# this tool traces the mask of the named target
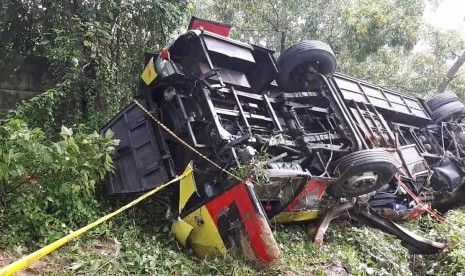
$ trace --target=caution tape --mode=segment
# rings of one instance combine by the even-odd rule
[[[141,196],[128,204],[113,212],[76,231],[20,259],[0,269],[0,276],[7,275],[11,275],[26,267],[32,263],[56,250],[70,241],[86,232],[113,217],[116,215],[137,204],[141,201],[154,194],[171,184],[183,178],[192,173],[192,169],[185,171],[182,175],[164,184]],[[154,116],[138,101],[134,100],[135,104],[141,108],[146,114],[162,128],[182,144],[207,161],[231,177],[237,180],[246,183],[243,179],[226,170],[204,155],[183,140],[161,122]],[[251,180],[252,183],[255,183]]]
[[[181,138],[176,135],[173,131],[166,126],[151,113],[141,104],[138,100],[134,99],[134,103],[145,112],[147,116],[148,116],[169,134],[179,142],[186,147],[214,166],[228,175],[233,178],[241,182],[246,183],[243,179],[227,170],[222,167],[213,161],[193,147]],[[255,184],[258,184],[250,180],[249,181]]]
[[[134,200],[117,210],[101,218],[86,226],[81,228],[58,240],[26,256],[0,269],[0,276],[11,275],[26,267],[32,263],[38,260],[56,250],[70,241],[95,227],[129,208],[134,206],[143,200],[153,195],[169,185],[175,182],[184,178],[192,173],[192,169],[186,170],[183,174],[164,184],[148,192]]]

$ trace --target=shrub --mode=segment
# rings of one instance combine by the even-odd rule
[[[96,216],[99,205],[94,196],[96,182],[103,179],[106,172],[113,170],[111,156],[117,141],[111,139],[111,133],[102,138],[97,132],[90,134],[82,133],[83,126],[77,127],[77,131],[63,126],[59,134],[61,138],[54,143],[45,138],[45,133],[39,128],[30,129],[24,121],[17,119],[10,119],[0,126],[0,196],[0,233],[0,245],[23,244],[27,245],[47,243],[60,237],[72,229],[80,226]]]
[[[465,271],[465,208],[463,208],[448,211],[445,215],[445,222],[440,222],[428,216],[422,217],[417,221],[412,222],[410,226],[417,228],[417,231],[429,238],[447,243],[446,248],[440,254],[434,255],[415,256],[412,265],[413,271],[418,275],[463,275]]]
[[[19,119],[23,121],[31,128],[39,127],[48,135],[57,134],[60,122],[56,122],[56,114],[61,101],[63,97],[63,93],[58,89],[50,89],[26,101],[24,101],[16,107],[16,109],[9,110],[7,114],[4,116],[3,123],[7,123],[13,119]]]

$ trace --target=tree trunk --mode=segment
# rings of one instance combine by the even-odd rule
[[[285,31],[281,31],[280,47],[280,51],[281,55],[283,53],[285,49],[286,37],[286,33]]]
[[[439,94],[445,91],[450,82],[456,77],[456,74],[460,68],[465,62],[465,49],[450,68],[442,82],[438,85],[436,92],[436,94]]]

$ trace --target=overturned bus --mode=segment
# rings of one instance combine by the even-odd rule
[[[115,195],[138,194],[157,187],[181,174],[188,168],[193,168],[194,174],[172,185],[157,199],[166,205],[173,221],[172,230],[181,244],[191,247],[198,256],[222,255],[229,251],[260,262],[272,262],[282,255],[270,229],[270,223],[303,223],[321,221],[315,241],[321,244],[324,231],[330,221],[341,214],[350,214],[350,218],[396,235],[412,253],[437,253],[445,245],[421,238],[393,222],[414,218],[427,212],[438,215],[432,208],[444,210],[462,202],[465,171],[465,124],[461,123],[465,107],[454,93],[447,92],[425,100],[390,90],[336,73],[336,58],[330,47],[321,41],[303,41],[286,49],[276,60],[271,50],[237,41],[228,37],[230,25],[193,18],[189,31],[179,37],[159,54],[147,54],[142,85],[143,93],[102,128],[102,134],[110,129],[121,142],[113,159],[116,171],[107,177],[108,193]]]

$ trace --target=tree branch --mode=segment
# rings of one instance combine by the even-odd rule
[[[274,6],[272,0],[268,0],[268,3],[271,7],[275,15],[276,22],[272,22],[272,21],[271,17],[267,17],[265,16],[264,12],[263,14],[265,17],[263,19],[271,25],[275,30],[275,31],[279,31],[279,13],[275,5]]]
[[[456,74],[460,68],[465,62],[465,48],[464,50],[447,72],[446,75],[443,80],[438,86],[435,94],[439,94],[445,91],[450,82],[454,79]]]

